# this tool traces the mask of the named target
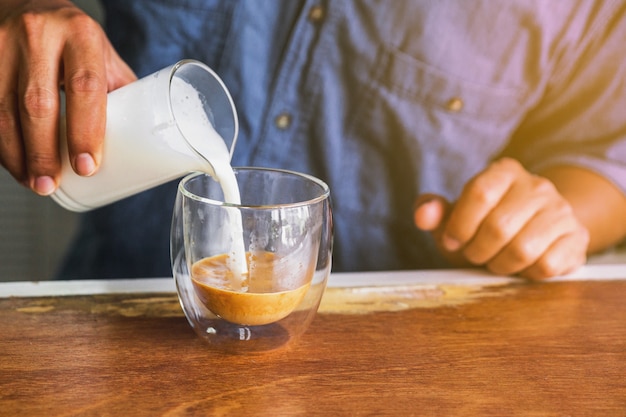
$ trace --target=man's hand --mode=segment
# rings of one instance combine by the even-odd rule
[[[0,6],[0,107],[0,164],[6,168],[16,180],[42,195],[52,194],[60,180],[60,162],[58,133],[60,106],[60,86],[66,90],[67,133],[69,156],[74,170],[81,175],[91,175],[96,171],[100,162],[105,125],[107,92],[133,81],[136,77],[111,46],[100,25],[67,0],[3,0]]]
[[[455,265],[482,265],[495,274],[504,275],[518,275],[532,279],[541,279],[571,272],[585,263],[589,240],[589,231],[578,219],[573,208],[566,198],[562,196],[550,180],[529,173],[516,160],[505,158],[492,164],[467,183],[456,203],[451,204],[441,197],[434,195],[423,195],[418,198],[414,214],[414,220],[417,227],[432,232],[439,248]]]

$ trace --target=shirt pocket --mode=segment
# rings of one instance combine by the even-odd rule
[[[482,84],[436,68],[396,49],[382,48],[367,80],[361,79],[362,88],[353,99],[347,132],[343,144],[344,155],[341,175],[342,193],[339,205],[359,214],[364,219],[395,223],[402,222],[411,228],[412,206],[418,194],[429,192],[442,195],[452,201],[456,200],[464,185],[501,152],[524,115],[528,95],[524,89]]]
[[[500,125],[518,117],[525,101],[525,94],[521,88],[478,83],[463,77],[463,66],[471,66],[471,62],[450,62],[449,67],[455,71],[436,68],[409,55],[399,50],[390,48],[382,50],[381,68],[379,74],[379,81],[382,88],[386,88],[391,92],[406,100],[420,102],[434,110],[442,111],[451,118],[463,118],[479,119],[491,124]],[[497,63],[494,62],[493,69],[494,75],[498,72]]]

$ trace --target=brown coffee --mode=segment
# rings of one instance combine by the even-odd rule
[[[253,253],[247,253],[248,273],[243,278],[243,286],[248,288],[245,292],[240,290],[242,277],[235,276],[228,265],[228,254],[223,254],[202,259],[192,265],[192,280],[197,296],[210,311],[226,320],[235,323],[245,325],[261,325],[275,322],[287,316],[300,304],[310,285],[312,272],[309,267],[302,279],[295,281],[285,276],[284,268],[279,268],[280,258],[269,252]]]

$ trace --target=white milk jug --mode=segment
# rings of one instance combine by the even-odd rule
[[[61,125],[62,175],[59,188],[51,196],[60,205],[69,210],[80,212],[103,206],[177,178],[191,171],[204,171],[214,176],[214,167],[228,165],[235,146],[238,130],[238,120],[232,99],[222,80],[207,66],[200,62],[192,60],[184,60],[109,93],[107,104],[107,118],[102,162],[97,173],[90,177],[82,177],[73,172],[68,158],[63,119]],[[196,135],[193,116],[199,112],[208,119],[216,135]]]

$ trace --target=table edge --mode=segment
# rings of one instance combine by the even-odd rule
[[[480,268],[470,269],[421,270],[332,273],[327,286],[333,288],[360,287],[387,287],[412,285],[421,286],[456,285],[479,286],[501,285],[521,281],[517,278],[493,275]],[[124,293],[171,293],[176,291],[175,283],[172,277],[139,278],[138,279],[82,280],[28,281],[0,282],[0,298],[86,295]],[[585,265],[574,273],[550,279],[549,282],[581,280],[589,281],[596,280],[626,280],[626,263],[612,264]]]

